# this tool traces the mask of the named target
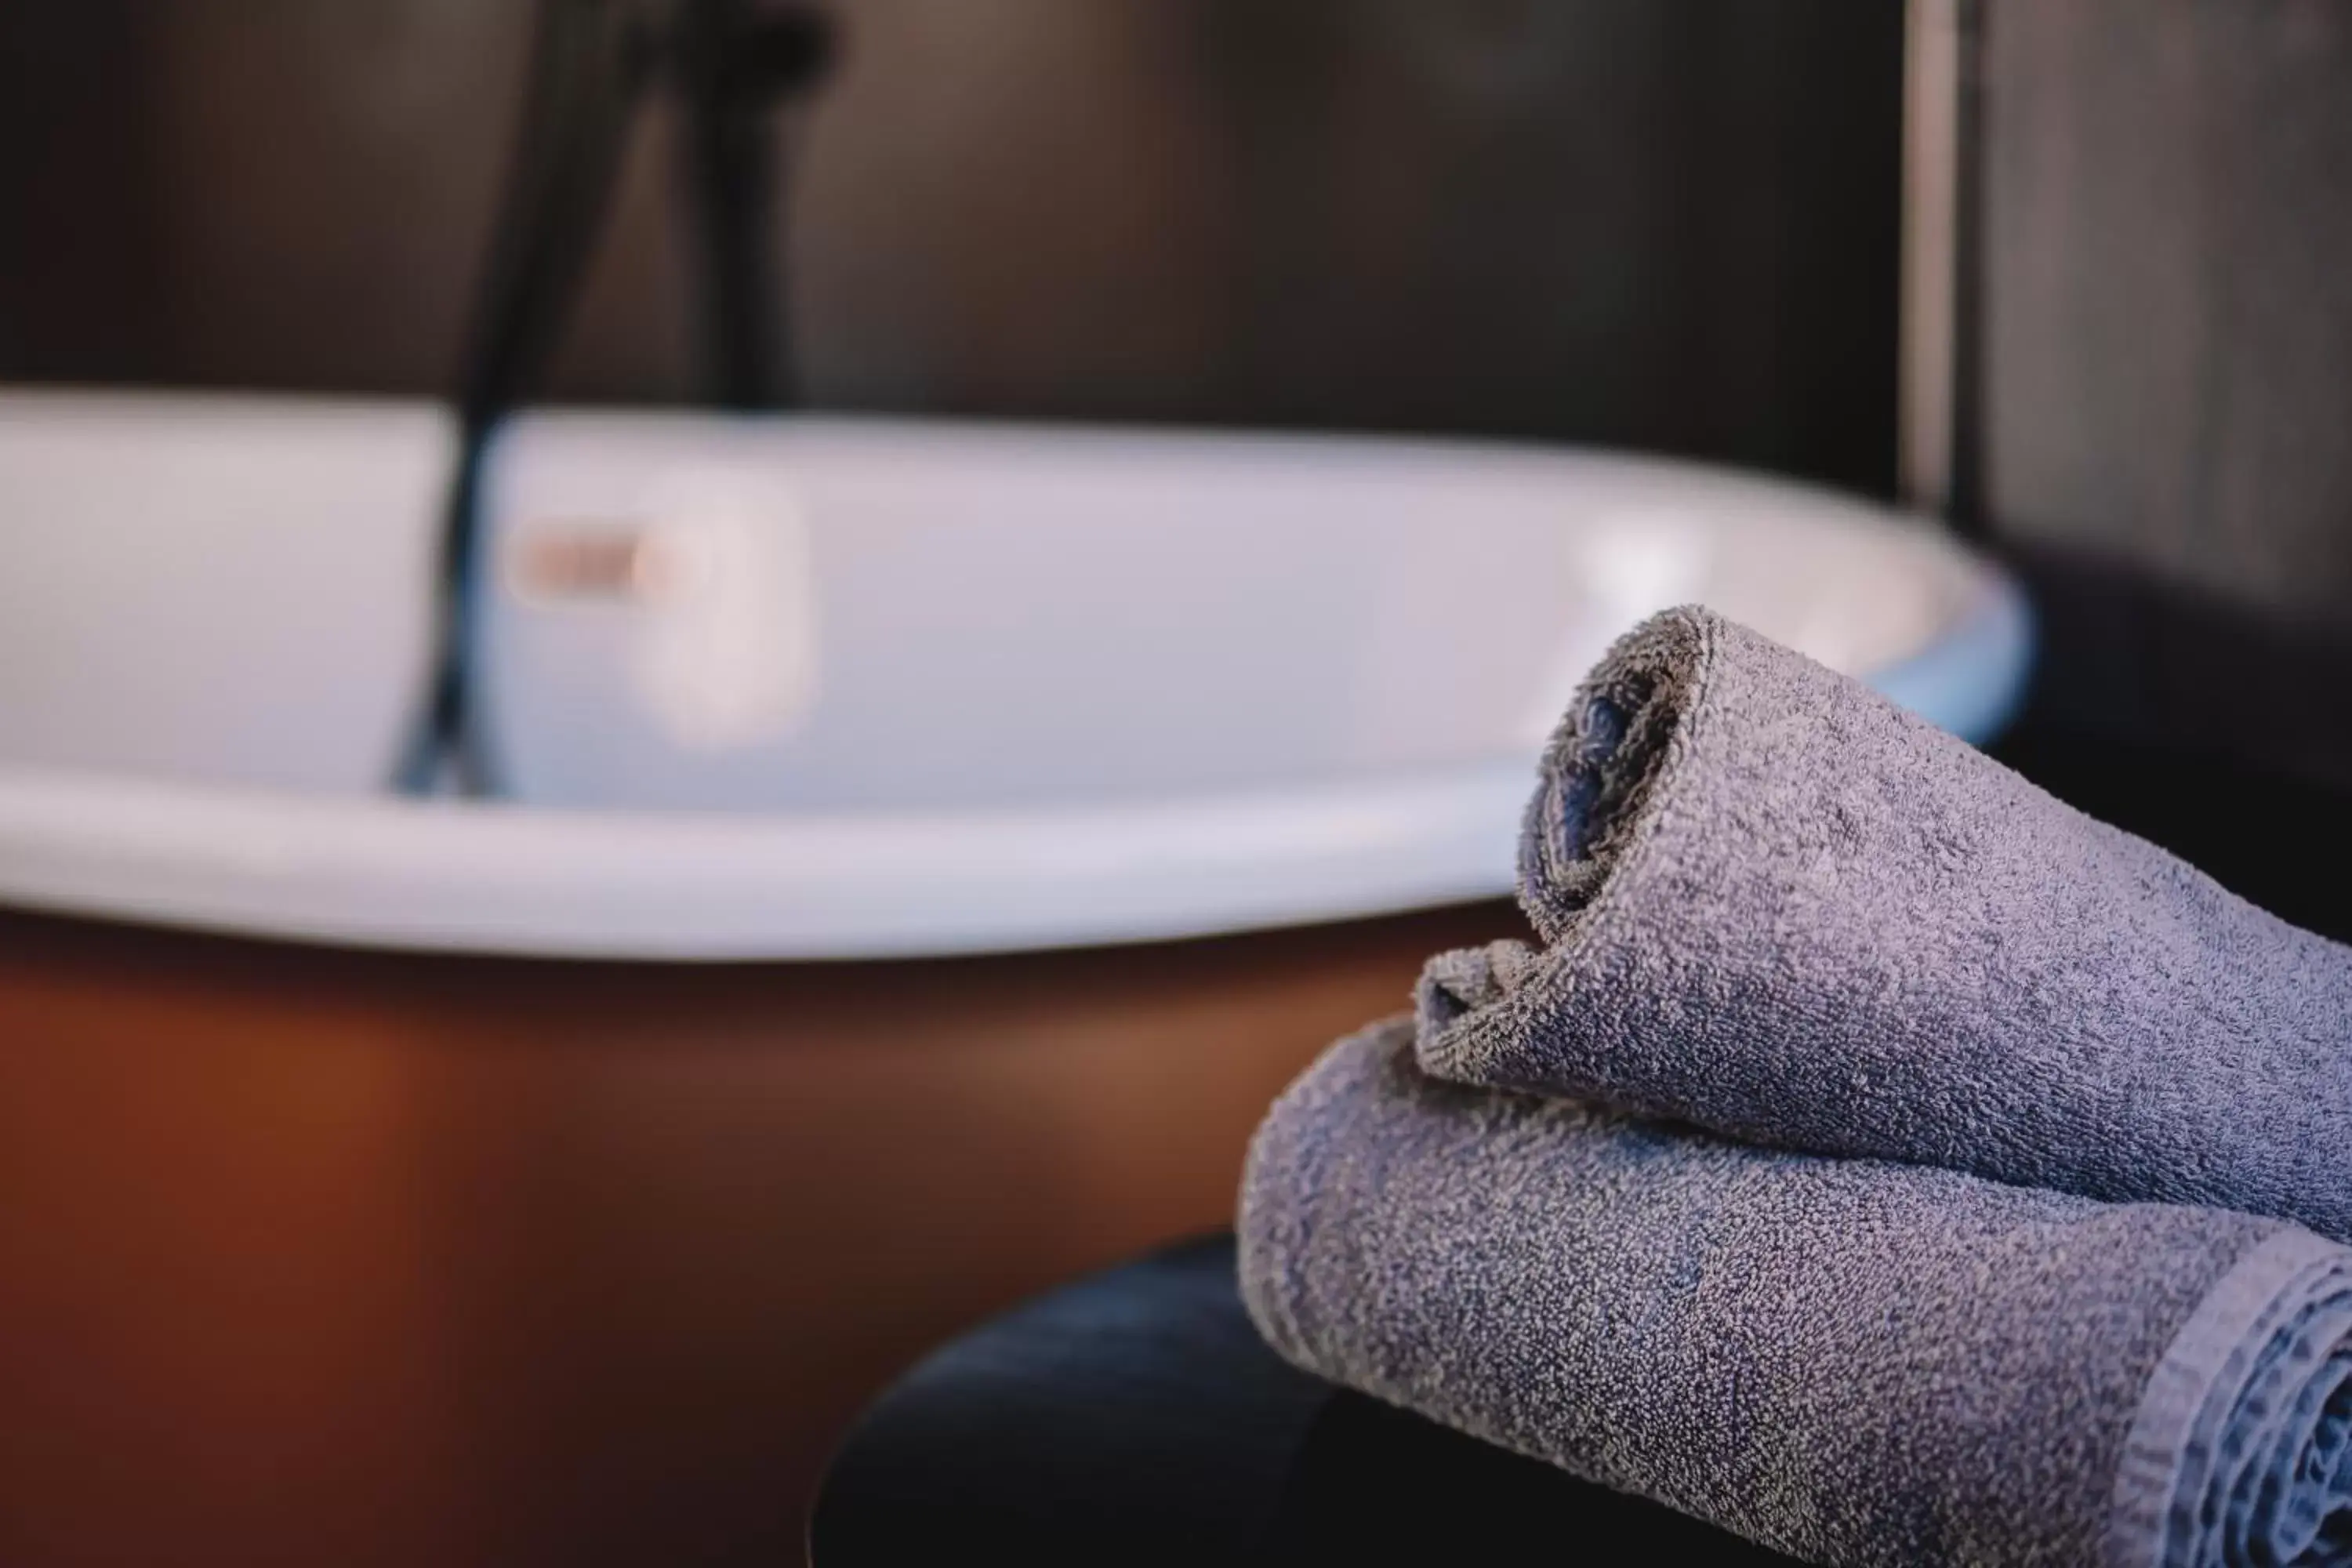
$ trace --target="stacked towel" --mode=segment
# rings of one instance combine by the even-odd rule
[[[1858,687],[1706,612],[1677,611],[1638,629],[1595,671],[1548,757],[1523,843],[1524,900],[1544,942],[1441,956],[1423,977],[1417,1013],[1339,1043],[1276,1104],[1253,1147],[1240,1218],[1244,1295],[1268,1341],[1307,1369],[1824,1564],[2352,1563],[2352,1251],[2312,1231],[2352,1235],[2352,970],[2343,951],[2263,916],[2151,847],[2084,818]]]
[[[1241,1212],[1242,1286],[1255,1320],[1285,1357],[1320,1374],[1815,1562],[1838,1564],[2294,1563],[2352,1551],[2352,1253],[2289,1224],[2213,1209],[2103,1204],[1927,1168],[1780,1153],[1674,1131],[1562,1100],[1494,1094],[1436,1082],[1412,1067],[1411,1021],[1400,1018],[1339,1044],[1277,1103],[1254,1145]]]
[[[1592,1098],[1782,1148],[1916,1162],[2098,1197],[2210,1204],[2292,1218],[2338,1240],[2352,1240],[2352,951],[2276,920],[2155,846],[2083,815],[1864,687],[1713,613],[1688,608],[1658,616],[1620,642],[1589,679],[1547,753],[1521,834],[1521,901],[1546,947],[1509,944],[1434,959],[1418,989],[1423,1067],[1461,1082]]]

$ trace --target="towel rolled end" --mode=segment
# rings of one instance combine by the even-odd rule
[[[2175,1337],[2149,1384],[2131,1426],[2118,1468],[2108,1561],[2112,1568],[2200,1568],[2221,1563],[2338,1564],[2352,1561],[2352,1251],[2298,1228],[2285,1228],[2258,1244],[2215,1286]]]
[[[1412,1022],[1402,1015],[1384,1018],[1336,1043],[1279,1096],[1253,1137],[1244,1163],[1237,1221],[1237,1282],[1246,1310],[1265,1342],[1294,1364],[1316,1372],[1317,1268],[1312,1258],[1320,1204],[1331,1192],[1330,1167],[1347,1159],[1355,1118],[1341,1109],[1365,1102],[1366,1085],[1383,1072],[1394,1072],[1400,1048],[1410,1046]]]
[[[1580,686],[1546,752],[1521,833],[1519,877],[1523,907],[1547,942],[1561,941],[1608,879],[1612,863],[1636,833],[1681,733],[1705,689],[1705,674],[1724,620],[1700,605],[1686,605],[1654,615],[1618,640]]]

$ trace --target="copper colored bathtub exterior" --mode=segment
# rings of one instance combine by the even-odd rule
[[[1516,929],[1504,906],[1177,945],[883,965],[646,966],[374,955],[0,915],[0,1559],[18,1568],[90,1562],[400,1564],[796,1562],[805,1500],[833,1439],[867,1394],[930,1343],[1034,1290],[1166,1239],[1228,1221],[1246,1134],[1275,1092],[1332,1037],[1401,1005],[1426,952]]]

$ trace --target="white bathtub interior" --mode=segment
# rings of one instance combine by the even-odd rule
[[[436,529],[453,435],[428,405],[21,392],[0,396],[0,521],[12,565],[0,585],[0,900],[313,940],[533,952],[701,958],[887,955],[1134,939],[1363,914],[1502,891],[1531,760],[1577,679],[1612,637],[1653,608],[1698,599],[1867,680],[1968,737],[1990,734],[2017,697],[2030,639],[2014,585],[1934,525],[1810,488],[1656,459],[1507,445],[793,416],[547,412],[512,421],[490,452],[474,671],[499,802],[403,800],[384,787],[422,681]]]

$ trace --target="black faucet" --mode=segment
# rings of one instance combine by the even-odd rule
[[[478,605],[478,496],[484,451],[499,420],[533,391],[572,303],[608,205],[630,128],[650,84],[666,77],[682,98],[699,273],[697,314],[708,397],[721,406],[744,410],[780,407],[792,401],[792,362],[776,258],[774,210],[782,173],[775,110],[820,79],[834,56],[834,27],[826,12],[780,0],[540,0],[529,86],[515,151],[484,268],[455,396],[459,439],[444,509],[426,693],[395,763],[395,784],[406,793],[431,794],[446,781],[464,795],[497,794],[499,775],[470,695],[469,656]]]

